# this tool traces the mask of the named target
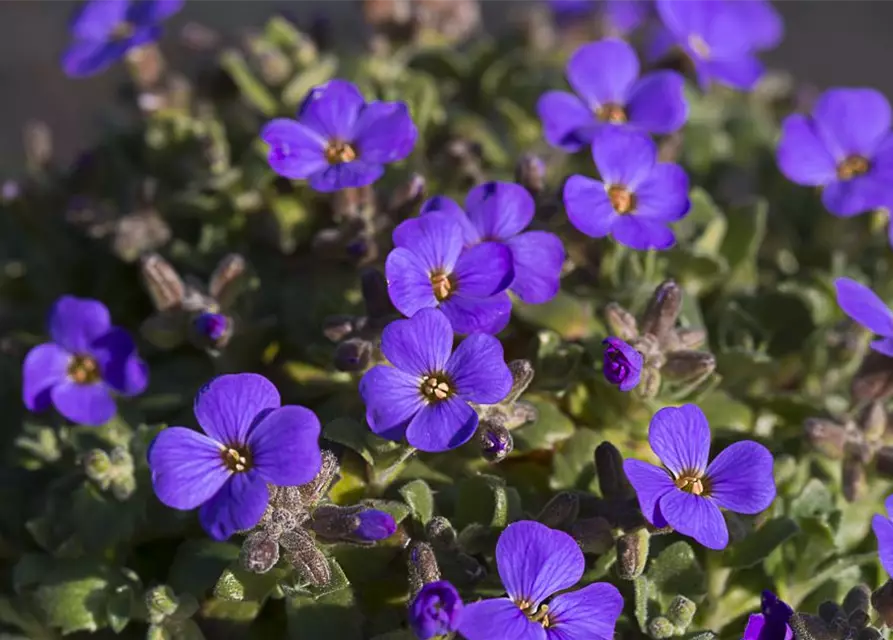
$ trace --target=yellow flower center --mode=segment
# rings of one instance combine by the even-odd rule
[[[622,185],[613,185],[608,188],[607,193],[610,201],[613,207],[618,214],[623,215],[630,213],[635,209],[636,203],[635,195]]]
[[[699,496],[707,492],[706,480],[695,472],[685,472],[675,479],[675,486],[683,491]]]
[[[434,294],[438,302],[446,300],[455,290],[455,283],[451,281],[448,275],[442,272],[436,272],[430,276],[431,283]]]
[[[350,144],[336,140],[329,143],[325,153],[326,160],[331,164],[337,164],[351,162],[357,158],[357,154],[355,150]]]
[[[869,169],[869,163],[867,159],[861,156],[854,155],[848,157],[838,165],[837,172],[838,177],[842,180],[848,180],[866,173]]]
[[[447,399],[452,395],[451,383],[442,373],[423,376],[420,388],[423,395],[429,402],[440,401]]]
[[[609,103],[604,105],[603,105],[596,110],[596,116],[600,121],[615,124],[622,124],[627,122],[627,116],[623,107],[620,105]]]
[[[697,55],[703,59],[709,59],[711,52],[710,47],[700,35],[696,34],[691,34],[688,39],[688,45],[692,51],[694,51]]]
[[[540,605],[539,609],[535,609],[533,603],[525,599],[515,602],[528,619],[534,622],[539,622],[545,629],[555,623],[550,618],[548,614],[549,607],[545,604]]]
[[[221,456],[226,467],[233,472],[238,473],[246,471],[252,467],[252,460],[249,449],[243,447],[231,446],[221,450]]]
[[[68,368],[68,376],[77,384],[91,384],[99,381],[100,375],[98,364],[92,357],[84,355],[74,355],[70,361]]]

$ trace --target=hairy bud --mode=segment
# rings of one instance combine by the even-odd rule
[[[357,337],[345,340],[337,345],[334,355],[334,365],[338,370],[348,372],[357,372],[365,370],[369,366],[374,349],[373,344],[367,340]]]
[[[684,350],[671,352],[666,355],[666,360],[660,371],[669,378],[682,379],[690,379],[706,375],[714,371],[716,367],[715,357],[710,353],[699,351],[689,351]]]
[[[505,420],[505,425],[508,429],[512,429],[534,421],[538,418],[539,413],[535,406],[525,401],[517,401],[509,407],[508,413],[504,414]]]
[[[653,398],[659,393],[662,381],[661,372],[654,367],[646,366],[642,371],[639,385],[635,390],[642,398]]]
[[[513,451],[513,439],[511,433],[501,420],[490,419],[482,420],[478,432],[478,439],[483,457],[490,462],[497,463],[505,459]]]
[[[537,517],[538,521],[553,529],[560,529],[570,525],[577,518],[580,508],[580,500],[578,494],[567,492],[561,492],[556,495],[545,505],[540,513]]]
[[[847,440],[847,432],[846,428],[830,420],[819,418],[811,418],[806,420],[804,425],[806,436],[812,446],[828,457],[836,459],[842,458]]]
[[[851,385],[851,394],[854,400],[859,402],[872,401],[882,401],[893,395],[893,358],[884,355],[871,350],[866,356],[852,380]]]
[[[885,584],[871,594],[871,604],[878,612],[885,625],[889,627],[893,627],[893,580],[888,580]]]
[[[869,612],[871,605],[871,590],[867,585],[861,584],[853,587],[846,595],[843,602],[843,609],[846,614],[850,615],[857,611]]]
[[[650,543],[650,534],[644,527],[633,532],[622,535],[616,541],[618,575],[625,580],[633,580],[643,573],[648,558]]]
[[[853,456],[848,456],[844,458],[842,466],[842,486],[844,497],[848,502],[852,502],[865,495],[867,488],[867,478],[864,464],[861,459]]]
[[[676,595],[670,603],[665,613],[666,617],[679,632],[684,632],[689,626],[693,619],[697,609],[697,605],[691,600],[681,595]]]
[[[332,451],[325,449],[322,452],[322,464],[319,472],[315,478],[310,482],[300,486],[298,490],[304,504],[309,507],[314,505],[323,497],[328,493],[329,488],[339,474],[340,469],[337,457]]]
[[[292,531],[285,532],[280,538],[279,543],[284,551],[283,556],[287,562],[295,568],[304,580],[315,586],[324,586],[331,580],[331,568],[326,557],[316,546],[312,537],[302,529],[297,529]]]
[[[886,410],[881,402],[872,402],[863,410],[858,422],[866,439],[871,442],[879,440],[884,434],[887,428],[888,419]]]
[[[611,524],[604,518],[598,516],[579,520],[571,526],[570,533],[578,543],[583,551],[587,553],[600,554],[607,552],[615,542]]]
[[[636,318],[629,312],[618,304],[612,302],[607,305],[604,312],[605,318],[611,333],[612,334],[627,342],[639,336]]]
[[[678,329],[676,332],[678,343],[681,349],[696,349],[702,346],[706,341],[706,332],[702,329],[687,328],[683,329]]]
[[[103,490],[108,489],[114,474],[114,468],[108,454],[104,450],[98,449],[90,450],[84,457],[83,462],[84,471],[87,477]]]
[[[387,205],[388,211],[399,218],[406,217],[406,215],[424,200],[427,192],[427,184],[425,179],[421,174],[414,173],[404,182],[393,191]]]
[[[179,606],[179,601],[174,592],[168,585],[160,585],[151,588],[146,591],[145,598],[145,604],[148,611],[148,621],[152,624],[160,624],[167,618],[175,613]]]
[[[511,390],[503,402],[507,404],[514,402],[524,393],[531,383],[535,374],[534,368],[529,360],[512,360],[508,365],[513,381]]]
[[[670,620],[663,616],[658,616],[649,620],[647,627],[648,635],[655,640],[666,640],[676,635],[677,631],[676,629]]]
[[[515,180],[520,184],[534,196],[540,193],[545,189],[546,171],[546,165],[540,157],[526,152],[518,161],[515,170]]]
[[[364,268],[361,273],[361,290],[368,316],[375,318],[382,318],[395,312],[389,296],[387,286],[387,281],[383,273],[377,269],[369,268]]]
[[[354,316],[342,315],[326,317],[323,322],[322,332],[327,339],[333,342],[339,342],[345,339],[349,335],[356,330],[356,325]]]
[[[681,310],[683,292],[680,286],[673,280],[666,280],[655,290],[642,319],[641,334],[652,334],[663,344],[675,327],[677,319]]]
[[[407,553],[408,578],[411,598],[426,584],[440,580],[441,574],[434,551],[431,545],[425,542],[413,541],[409,546]]]
[[[425,527],[425,533],[427,538],[434,547],[445,550],[452,550],[457,548],[457,534],[454,528],[447,518],[440,516],[435,516],[429,521]]]
[[[594,451],[595,467],[602,496],[610,500],[621,500],[634,497],[635,493],[623,469],[623,458],[618,449],[611,442],[604,441]]]
[[[259,531],[250,534],[246,537],[241,547],[239,559],[241,566],[248,571],[259,574],[265,573],[272,569],[278,561],[280,556],[279,541],[264,531]]]

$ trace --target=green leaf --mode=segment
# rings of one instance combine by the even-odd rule
[[[434,498],[433,493],[429,485],[424,480],[418,479],[405,484],[399,491],[404,500],[411,510],[416,519],[423,525],[430,521],[434,513]]]
[[[595,491],[594,451],[603,438],[595,431],[587,429],[578,429],[571,437],[561,443],[553,458],[550,485],[553,489],[577,489],[587,491]]]
[[[349,582],[340,566],[333,559],[332,564],[332,578],[329,584],[323,587],[308,589],[309,593],[287,597],[285,601],[288,629],[288,637],[297,640],[305,640],[315,638],[337,638],[341,640],[362,640],[362,616],[356,605],[354,594]]]
[[[654,585],[650,581],[644,574],[634,579],[633,583],[635,603],[634,612],[635,618],[642,632],[646,632],[648,623],[657,608],[651,597],[653,592]]]
[[[288,82],[282,91],[281,98],[283,103],[288,110],[292,111],[300,104],[312,89],[330,80],[338,69],[338,58],[330,53],[319,57],[308,69],[301,72]]]
[[[529,396],[524,398],[537,409],[538,415],[535,421],[512,431],[512,435],[515,449],[519,451],[546,450],[551,450],[555,444],[569,438],[574,432],[574,423],[553,403],[540,396]]]
[[[267,117],[274,117],[280,108],[277,101],[264,84],[251,70],[244,56],[238,50],[230,50],[223,53],[220,60],[221,67],[227,72],[240,91],[246,101]]]
[[[280,580],[284,577],[286,570],[275,568],[263,574],[258,574],[247,571],[240,566],[238,562],[233,562],[221,575],[214,588],[214,595],[219,599],[241,602],[246,601],[263,602],[276,588]]]
[[[403,73],[395,86],[396,99],[404,101],[409,108],[413,120],[422,136],[430,125],[443,119],[444,114],[437,82],[431,75],[420,71]]]
[[[188,540],[179,545],[168,573],[167,584],[178,594],[188,593],[200,599],[204,597],[207,591],[213,588],[226,568],[238,559],[240,551],[239,547],[233,544],[203,539],[199,540]]]
[[[680,594],[693,599],[706,593],[706,577],[703,569],[698,561],[692,548],[688,543],[680,541],[672,544],[664,549],[652,562],[646,574],[659,592],[669,595]]]
[[[326,424],[323,429],[322,436],[332,442],[346,446],[358,454],[370,465],[374,465],[375,461],[372,452],[369,450],[367,436],[370,431],[354,419],[341,417]]]
[[[733,208],[727,215],[728,229],[722,244],[720,252],[725,258],[732,272],[726,286],[756,286],[756,266],[755,261],[760,247],[766,234],[768,211],[768,204],[765,199],[760,198],[748,206]]]
[[[513,313],[527,323],[539,328],[549,329],[556,332],[562,339],[570,341],[584,339],[596,333],[604,333],[604,329],[595,317],[593,305],[591,301],[580,299],[561,289],[556,296],[548,302],[536,305],[523,303],[519,300],[513,300]]]
[[[791,501],[789,513],[793,518],[827,517],[835,508],[835,500],[823,481],[813,477],[807,483],[799,495]]]
[[[459,484],[459,491],[454,526],[458,529],[462,529],[472,523],[479,523],[495,528],[502,528],[507,525],[509,502],[504,480],[496,476],[488,475],[480,475],[462,480]]]
[[[725,566],[738,569],[748,568],[761,562],[771,553],[789,539],[800,533],[800,528],[796,522],[787,516],[781,516],[768,521],[755,531],[751,533],[743,540],[735,544],[722,556]]]

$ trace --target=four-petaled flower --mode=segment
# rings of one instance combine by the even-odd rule
[[[453,449],[467,442],[475,432],[478,424],[478,414],[468,403],[495,404],[504,399],[512,388],[512,375],[504,360],[502,344],[496,338],[480,333],[470,335],[452,352],[453,332],[445,315],[434,309],[423,309],[409,319],[394,321],[384,329],[381,340],[381,351],[393,366],[378,365],[369,370],[360,381],[359,390],[367,408],[366,419],[372,431],[384,438],[399,440],[405,436],[409,444],[421,450],[434,452]]]
[[[615,127],[603,127],[594,134],[592,154],[602,180],[596,180],[580,175],[572,175],[565,183],[563,197],[569,219],[576,228],[588,236],[599,238],[611,235],[618,242],[636,250],[671,248],[675,243],[675,236],[667,225],[684,217],[690,209],[688,176],[677,164],[657,162],[657,147],[645,133],[627,128]]]
[[[849,278],[838,278],[835,282],[835,286],[838,304],[847,316],[870,331],[883,337],[874,341],[870,345],[873,350],[893,358],[893,311],[869,288]]]
[[[793,636],[793,631],[789,625],[789,621],[793,613],[792,608],[771,592],[765,589],[762,594],[761,603],[762,614],[750,614],[743,636],[743,640],[791,640]]]
[[[707,419],[699,407],[689,404],[678,408],[669,407],[659,410],[652,418],[649,429],[649,443],[665,468],[634,459],[624,460],[624,469],[637,494],[643,516],[655,527],[662,528],[668,525],[680,533],[691,537],[708,548],[718,550],[727,547],[729,535],[720,507],[742,514],[756,514],[766,509],[775,498],[776,490],[773,473],[773,457],[766,447],[753,441],[738,441],[724,450],[708,465],[711,435]]]
[[[552,145],[569,152],[574,152],[593,141],[593,134],[602,127],[620,125],[631,126],[654,134],[669,134],[679,129],[685,123],[688,113],[688,106],[684,96],[684,79],[678,72],[666,70],[651,72],[639,78],[639,62],[633,47],[623,40],[607,39],[581,46],[569,60],[567,67],[567,79],[577,95],[562,91],[550,91],[543,94],[537,103],[537,111],[542,122],[546,139]]]
[[[623,599],[616,587],[607,583],[593,583],[580,589],[552,597],[548,605],[543,602],[551,595],[577,585],[586,568],[583,553],[570,535],[533,521],[521,521],[509,525],[500,536],[496,549],[496,565],[508,597],[484,600],[466,605],[459,626],[459,631],[469,640],[612,640],[617,619],[623,609]]]
[[[121,58],[132,49],[158,40],[161,34],[160,24],[182,8],[185,0],[88,0],[80,9],[71,24],[70,31],[74,41],[64,54],[62,61],[64,72],[71,77],[85,77],[102,71]]]
[[[508,324],[511,312],[511,300],[505,291],[514,279],[512,250],[500,242],[483,242],[466,249],[461,218],[446,212],[434,212],[402,222],[392,233],[395,247],[387,256],[385,268],[389,295],[395,307],[406,316],[412,316],[420,309],[437,307],[446,315],[455,332],[466,335],[473,332],[498,333]]]
[[[420,640],[428,640],[437,636],[443,636],[451,632],[456,631],[463,612],[463,602],[455,587],[448,581],[443,580],[425,584],[410,604],[408,614],[410,627]]]
[[[271,167],[277,174],[290,179],[306,179],[312,188],[323,193],[366,186],[376,181],[384,173],[384,165],[404,159],[412,152],[418,133],[405,102],[367,101],[351,82],[335,79],[313,89],[299,108],[296,120],[285,118],[274,119],[262,129],[261,138],[270,145],[268,160]]]
[[[643,356],[638,351],[621,339],[614,337],[608,337],[602,342],[605,346],[603,358],[603,369],[604,375],[608,382],[618,386],[621,391],[629,391],[636,387],[640,381],[643,364]]]
[[[49,331],[52,341],[32,348],[26,356],[23,365],[23,402],[30,411],[43,411],[52,404],[61,415],[75,423],[93,426],[103,425],[114,416],[116,409],[113,393],[130,397],[144,392],[148,382],[148,366],[138,355],[133,341],[126,330],[112,326],[109,311],[100,301],[63,296],[54,304],[49,317]]]
[[[751,90],[764,74],[764,67],[754,54],[760,50],[770,48],[780,41],[783,29],[781,19],[769,3],[758,0],[656,0],[656,8],[666,30],[660,33],[651,45],[649,58],[660,58],[673,46],[679,47],[692,61],[699,84],[705,89],[712,81],[742,90]]]
[[[444,212],[452,215],[460,223],[465,246],[470,247],[489,241],[502,243],[510,249],[514,276],[508,288],[527,304],[538,304],[546,302],[554,297],[558,291],[561,272],[565,254],[561,240],[554,234],[543,231],[524,231],[532,220],[535,212],[535,203],[529,192],[518,184],[503,182],[488,182],[472,188],[467,195],[464,210],[450,198],[439,196],[430,199],[423,204],[420,213]]]
[[[893,577],[893,520],[890,519],[893,514],[893,495],[886,497],[885,504],[886,517],[879,514],[875,514],[872,519],[872,528],[877,539],[879,558],[882,566],[889,576]]]
[[[822,188],[823,205],[833,214],[845,217],[856,215],[879,207],[893,204],[893,136],[891,132],[891,111],[889,103],[883,95],[872,89],[831,89],[822,94],[814,105],[811,115],[793,114],[784,120],[777,152],[779,168],[786,177],[797,184]],[[893,243],[893,227],[891,227],[891,243]]]
[[[175,509],[188,510],[200,507],[199,518],[206,531],[214,539],[225,540],[234,533],[250,529],[260,521],[269,501],[268,485],[289,486],[304,484],[315,478],[321,468],[322,460],[319,444],[320,424],[314,412],[300,406],[282,406],[279,392],[269,380],[257,373],[221,375],[204,386],[195,397],[194,412],[202,433],[183,427],[169,427],[156,436],[147,454],[154,491],[162,503]]]

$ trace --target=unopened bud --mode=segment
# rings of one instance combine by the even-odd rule
[[[331,568],[326,557],[316,546],[311,536],[301,528],[284,533],[278,541],[284,551],[283,556],[286,561],[296,569],[303,579],[315,586],[324,586],[331,580]]]
[[[515,180],[533,195],[537,195],[545,189],[546,171],[546,165],[540,157],[526,152],[518,161],[515,170]]]
[[[508,365],[513,380],[511,390],[503,402],[507,404],[514,402],[524,393],[531,383],[535,374],[534,368],[529,360],[512,360]]]
[[[278,541],[264,531],[248,534],[242,545],[239,558],[241,566],[248,571],[259,574],[265,573],[271,570],[279,560],[280,552]]]
[[[359,524],[351,535],[353,541],[365,543],[373,543],[388,538],[395,533],[397,526],[396,522],[393,516],[386,512],[374,509],[367,509],[362,511],[358,514]]]
[[[265,528],[267,533],[275,537],[280,535],[286,531],[294,530],[299,524],[299,518],[298,514],[290,510],[283,508],[272,508],[265,523]]]
[[[492,532],[489,527],[481,523],[473,522],[464,527],[458,536],[458,546],[469,554],[477,555],[484,552],[487,547],[492,545]]]
[[[875,610],[877,610],[886,626],[893,627],[893,580],[889,580],[882,586],[871,594],[871,603]]]
[[[882,446],[876,453],[874,459],[876,470],[882,475],[889,477],[893,477],[893,447],[889,446]]]
[[[505,418],[505,426],[510,430],[537,420],[539,413],[535,406],[528,402],[520,400],[509,406],[508,412],[503,414]]]
[[[300,486],[277,486],[268,484],[268,489],[270,496],[267,512],[264,517],[268,520],[272,517],[275,510],[280,509],[290,512],[301,522],[307,519],[308,515],[306,511],[300,489]],[[323,457],[324,461],[327,450],[323,450]]]
[[[804,425],[806,436],[810,443],[814,447],[825,456],[836,459],[842,458],[847,440],[847,430],[842,426],[830,420],[819,418],[811,418],[806,420]]]
[[[866,439],[870,442],[874,442],[882,438],[887,428],[888,419],[887,414],[882,402],[872,402],[863,411],[859,419],[858,423]]]
[[[647,627],[648,635],[655,640],[667,640],[677,634],[673,624],[666,617],[658,616],[649,621]]]
[[[635,392],[644,398],[652,398],[658,395],[660,390],[662,381],[660,370],[647,366],[642,370],[640,382]]]
[[[849,616],[847,622],[848,626],[853,629],[862,629],[868,626],[870,622],[870,616],[867,612],[860,610],[855,610]]]
[[[370,363],[374,347],[372,343],[367,340],[360,338],[350,338],[338,344],[335,350],[334,359],[334,365],[338,370],[348,372],[357,372],[365,370]]]
[[[137,486],[136,480],[131,472],[119,475],[115,477],[111,484],[111,489],[113,497],[117,500],[122,502],[127,500],[135,493]]]
[[[618,575],[625,580],[633,580],[643,574],[648,558],[650,543],[650,534],[644,527],[633,532],[622,535],[616,541]]]
[[[639,333],[637,326],[637,321],[633,315],[617,303],[609,303],[606,307],[604,312],[605,318],[611,334],[616,336],[625,341],[630,341],[637,337]]]
[[[445,550],[452,550],[457,548],[457,533],[449,520],[442,516],[435,516],[429,521],[425,527],[425,534],[427,538],[434,547]]]
[[[413,541],[409,546],[407,553],[407,559],[408,579],[411,598],[426,584],[440,580],[441,574],[434,551],[430,544],[419,541]]]
[[[684,329],[677,329],[676,332],[677,339],[679,346],[683,349],[696,349],[702,346],[706,341],[706,332],[702,329],[686,328]]]
[[[706,375],[715,370],[716,366],[716,360],[712,354],[701,351],[675,351],[666,355],[666,360],[660,371],[669,378],[682,379],[691,379]]]
[[[849,502],[855,501],[864,496],[867,489],[867,479],[865,466],[861,459],[852,456],[848,456],[844,458],[842,466],[842,488],[845,499]]]
[[[611,524],[603,517],[596,517],[579,520],[572,525],[570,533],[585,553],[602,554],[608,551],[615,542]]]
[[[667,280],[657,287],[653,294],[644,314],[641,329],[641,334],[652,334],[662,343],[674,328],[681,309],[683,292],[680,286],[674,280]]]
[[[320,470],[316,477],[310,482],[300,486],[298,490],[304,505],[308,507],[312,507],[328,492],[329,488],[338,475],[340,471],[338,460],[334,453],[327,449],[322,449],[322,462]]]
[[[609,442],[604,441],[594,451],[595,467],[602,496],[610,500],[620,500],[633,497],[635,493],[623,469],[623,457],[617,448]]]
[[[483,457],[490,462],[497,463],[505,459],[513,451],[513,439],[511,433],[508,429],[500,420],[488,419],[481,422],[478,432],[478,438]]]
[[[794,637],[798,640],[834,640],[831,629],[828,624],[820,617],[802,613],[794,613],[790,618],[789,624],[793,631]]]
[[[322,539],[331,542],[339,541],[350,537],[360,524],[358,515],[363,508],[360,504],[347,507],[331,504],[325,504],[317,507],[313,512],[312,517],[307,526]]]
[[[397,216],[395,217],[403,217],[424,200],[427,190],[427,184],[425,179],[422,175],[413,173],[410,178],[395,189],[388,203],[388,211]]]
[[[697,609],[697,605],[691,600],[681,595],[677,595],[671,601],[665,613],[666,617],[679,632],[684,632],[689,626],[693,619]]]
[[[544,507],[537,517],[538,521],[553,529],[560,529],[570,525],[577,518],[580,508],[580,500],[578,494],[567,492],[561,492],[553,497]]]
[[[882,633],[877,629],[873,627],[867,627],[860,630],[856,636],[856,640],[881,640],[883,637]]]
[[[852,380],[851,385],[851,395],[856,402],[876,401],[882,401],[893,395],[893,358],[884,355],[871,350],[866,356]]]
[[[227,316],[217,313],[204,312],[195,317],[192,323],[193,334],[199,346],[204,347],[221,348],[228,342],[232,334],[233,323]]]
[[[365,268],[361,273],[361,290],[368,316],[375,318],[382,318],[395,312],[389,296],[387,285],[387,281],[383,273],[377,269],[369,268]]]
[[[152,624],[159,624],[177,611],[179,605],[179,601],[174,592],[168,585],[160,585],[148,589],[145,595],[145,602],[148,613],[148,621]]]
[[[830,601],[824,601],[819,605],[818,612],[819,617],[824,621],[829,624],[833,623],[837,620],[845,620],[846,616],[843,610],[836,602]]]
[[[866,612],[870,611],[871,601],[871,591],[869,587],[863,583],[855,586],[849,590],[845,597],[842,605],[844,610],[847,615],[851,615],[854,611],[861,611]]]
[[[85,456],[83,460],[84,471],[88,478],[97,484],[102,490],[106,490],[109,486],[114,472],[114,468],[109,456],[104,450],[99,449],[95,449],[88,452]]]
[[[331,316],[324,319],[322,331],[325,337],[329,340],[336,343],[343,340],[356,329],[355,318],[352,316],[340,315],[338,316]]]

